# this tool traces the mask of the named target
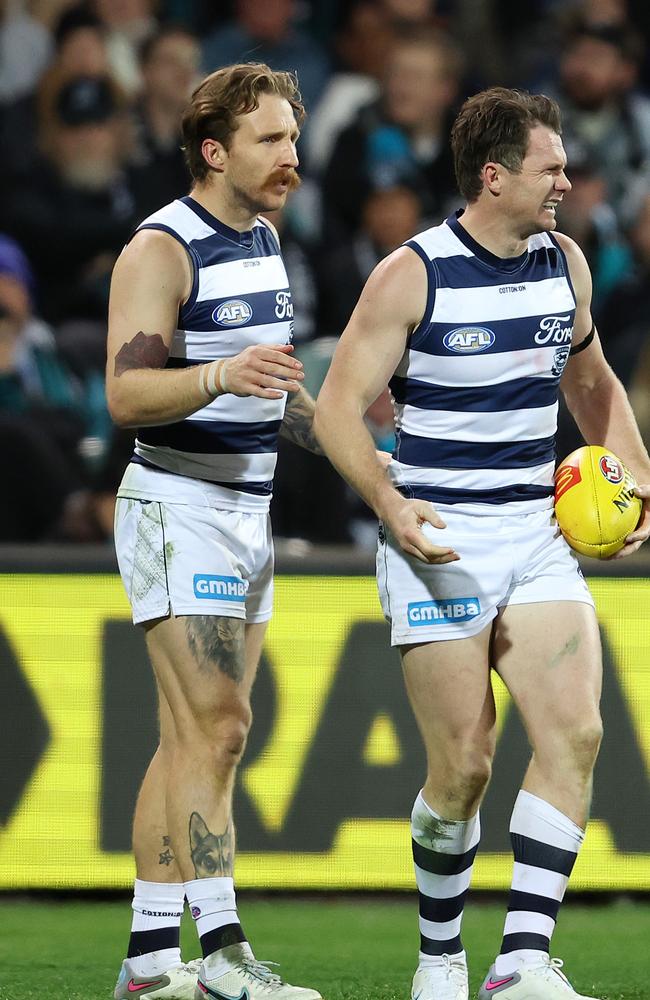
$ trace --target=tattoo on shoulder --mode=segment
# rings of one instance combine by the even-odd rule
[[[169,355],[169,351],[160,334],[146,334],[140,330],[130,342],[125,342],[115,356],[115,376],[118,377],[128,370],[147,368],[160,369],[164,367]]]
[[[293,395],[290,394],[288,398],[283,421],[280,428],[280,434],[300,446],[318,455],[324,455],[323,451],[313,432],[314,402],[308,394],[299,392]]]
[[[234,838],[234,828],[231,820],[222,835],[216,835],[210,832],[204,820],[198,812],[193,812],[190,817],[189,830],[190,851],[196,878],[203,878],[233,875]]]
[[[201,671],[207,673],[214,673],[215,667],[238,684],[242,681],[245,670],[245,625],[242,619],[212,616],[186,616],[186,633],[190,649]]]

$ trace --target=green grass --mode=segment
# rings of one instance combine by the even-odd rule
[[[351,899],[324,896],[322,900],[260,899],[240,895],[240,915],[259,958],[280,961],[285,979],[318,988],[327,1000],[408,1000],[417,944],[416,917],[412,898]],[[110,1000],[130,924],[129,902],[40,902],[0,897],[0,1000]],[[604,1000],[647,1000],[650,996],[650,906],[642,903],[621,902],[603,906],[565,906],[554,941],[553,953],[561,956],[576,988]],[[499,945],[504,906],[478,902],[468,907],[463,930],[464,943],[469,953],[473,997]],[[191,920],[183,925],[184,958],[196,957],[198,950]]]

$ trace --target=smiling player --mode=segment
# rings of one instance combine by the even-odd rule
[[[317,991],[289,986],[255,959],[239,922],[233,883],[234,832],[231,805],[235,774],[251,724],[250,694],[272,605],[273,554],[268,513],[279,431],[308,448],[320,451],[310,431],[314,404],[301,387],[302,365],[291,358],[292,314],[291,296],[275,230],[258,214],[283,207],[288,192],[298,183],[296,143],[303,110],[294,77],[259,63],[218,69],[199,85],[182,120],[186,157],[195,183],[190,194],[161,209],[143,222],[117,261],[111,286],[106,394],[116,423],[138,428],[134,453],[117,494],[115,537],[119,564],[136,623],[143,623],[159,696],[160,744],[142,784],[134,819],[134,848],[137,870],[131,939],[113,996],[138,1000],[246,997],[250,1000],[321,1000]],[[204,962],[181,964],[179,930],[185,895],[200,936]]]
[[[382,604],[401,655],[407,690],[427,751],[427,778],[413,808],[411,826],[422,940],[412,996],[416,1000],[468,1000],[467,965],[460,934],[463,906],[480,837],[478,809],[488,783],[495,744],[495,707],[489,667],[498,670],[523,718],[534,753],[510,821],[515,866],[501,952],[482,985],[479,1000],[575,1000],[579,997],[548,950],[558,911],[584,835],[589,806],[592,772],[600,741],[601,660],[598,628],[591,596],[553,517],[554,442],[559,384],[587,442],[601,444],[620,456],[641,483],[650,484],[650,464],[624,391],[604,359],[590,315],[591,280],[585,259],[575,243],[555,231],[557,206],[570,191],[558,106],[547,98],[494,87],[467,100],[451,132],[457,179],[468,206],[439,226],[418,235],[376,267],[343,334],[317,404],[315,431],[332,462],[373,508],[381,522],[377,566]],[[378,463],[362,415],[388,381],[396,404],[397,442],[388,476]],[[633,553],[650,534],[649,485],[637,490],[645,499],[642,520],[619,555]]]

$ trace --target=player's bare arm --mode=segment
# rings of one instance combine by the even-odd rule
[[[313,426],[315,407],[315,401],[302,386],[299,391],[288,397],[284,417],[280,429],[280,435],[307,450],[319,455],[325,455],[314,433]]]
[[[428,501],[404,499],[392,484],[363,419],[367,409],[385,387],[405,351],[408,336],[421,320],[426,306],[427,288],[425,267],[417,254],[408,248],[400,248],[379,264],[368,280],[350,320],[340,340],[316,404],[315,431],[323,449],[340,473],[389,527],[404,550],[424,562],[447,562],[459,558],[450,548],[431,544],[420,528],[425,521],[437,527],[443,527],[444,523]]]
[[[256,345],[231,358],[221,359],[179,370],[165,368],[181,305],[189,296],[192,284],[192,271],[186,251],[176,240],[162,232],[145,230],[136,234],[121,254],[114,269],[110,295],[106,385],[109,409],[114,420],[119,426],[148,426],[180,420],[204,406],[210,399],[227,392],[242,396],[252,395],[267,398],[280,398],[283,391],[297,392],[303,377],[301,363],[291,357],[292,345]]]
[[[574,354],[570,358],[562,377],[561,387],[567,404],[587,444],[599,444],[613,451],[630,469],[639,483],[637,492],[644,500],[644,511],[637,529],[628,536],[627,544],[613,558],[621,558],[633,553],[650,535],[650,461],[625,390],[606,360],[591,315],[592,282],[588,266],[581,249],[568,236],[556,235],[566,255],[577,300],[576,316],[573,337]],[[578,349],[593,331],[593,338],[584,349]]]

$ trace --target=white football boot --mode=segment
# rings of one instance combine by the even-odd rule
[[[433,966],[428,965],[418,968],[414,976],[411,995],[411,1000],[468,1000],[469,994],[467,964],[464,952],[457,956],[442,955],[440,963]]]
[[[561,970],[563,963],[561,959],[552,959],[544,955],[538,963],[527,963],[508,975],[497,975],[493,965],[479,992],[478,1000],[489,1000],[495,996],[500,1000],[596,1000],[598,999],[577,993]]]
[[[320,993],[311,989],[293,986],[282,981],[280,977],[269,969],[269,963],[256,961],[248,942],[243,942],[228,946],[206,957],[201,964],[193,1000],[322,1000]]]
[[[201,961],[197,959],[187,964],[178,965],[156,975],[143,976],[133,973],[131,960],[124,959],[113,995],[116,1000],[167,1000],[193,1000]]]

